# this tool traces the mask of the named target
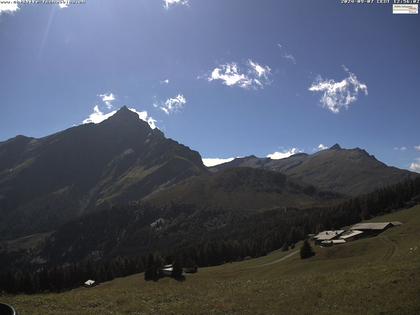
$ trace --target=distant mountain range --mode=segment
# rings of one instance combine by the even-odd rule
[[[253,211],[286,207],[301,208],[337,202],[348,197],[369,192],[381,187],[396,183],[413,176],[411,172],[387,166],[361,149],[342,150],[338,145],[311,155],[299,154],[280,160],[274,160],[252,156],[209,168],[204,167],[199,153],[173,140],[165,138],[164,134],[157,129],[152,130],[148,124],[140,119],[137,114],[124,107],[114,115],[101,123],[81,125],[40,139],[18,136],[0,144],[0,238],[14,238],[34,233],[57,230],[61,225],[91,213],[134,201],[144,200],[157,206],[173,203],[189,204],[201,208],[231,209]]]
[[[310,184],[322,190],[334,192],[349,196],[355,196],[371,192],[379,188],[391,185],[402,181],[416,175],[408,171],[388,166],[377,160],[374,156],[370,155],[364,150],[358,148],[352,149],[343,149],[337,144],[328,149],[310,155],[303,153],[296,154],[288,158],[277,160],[252,156],[241,158],[210,168],[211,171],[217,173],[230,168],[243,167],[247,167],[279,172],[286,175],[291,178],[297,180]]]

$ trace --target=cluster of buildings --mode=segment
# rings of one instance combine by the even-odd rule
[[[312,238],[316,244],[323,246],[330,246],[334,245],[341,244],[359,239],[365,237],[375,236],[392,227],[401,225],[403,223],[396,221],[392,222],[365,223],[359,223],[352,226],[348,229],[326,231],[322,231],[316,235],[312,235]]]
[[[159,269],[159,272],[161,276],[171,276],[173,271],[173,265],[171,264],[167,264],[169,265],[164,265],[163,267]],[[198,269],[197,265],[192,267],[186,267],[182,268],[182,273],[196,273]]]

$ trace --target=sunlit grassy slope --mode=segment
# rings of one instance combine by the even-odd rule
[[[420,314],[420,206],[377,218],[371,221],[402,221],[404,225],[391,229],[376,237],[330,248],[316,248],[317,256],[307,260],[301,260],[296,250],[285,252],[275,252],[265,257],[211,268],[202,268],[196,275],[188,275],[186,281],[178,282],[168,278],[155,282],[145,282],[141,274],[115,280],[90,289],[81,288],[66,293],[10,296],[2,296],[0,300],[15,305],[20,315],[29,314],[353,314]]]

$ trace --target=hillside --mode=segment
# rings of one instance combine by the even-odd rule
[[[329,149],[321,151],[311,155],[300,153],[284,159],[278,160],[274,160],[267,158],[258,158],[254,156],[239,158],[227,163],[210,168],[211,171],[218,172],[229,168],[240,167],[251,167],[280,172],[292,178],[315,186],[322,190],[331,191],[342,194],[352,196],[368,193],[377,189],[383,187],[397,183],[415,175],[408,171],[389,166],[377,160],[374,156],[370,155],[364,150],[358,148],[354,149],[342,149],[338,144]]]
[[[317,256],[307,260],[301,260],[294,251],[284,252],[276,251],[265,257],[208,268],[201,268],[197,274],[187,276],[186,282],[178,282],[168,278],[155,282],[144,282],[142,274],[114,280],[90,289],[81,288],[59,294],[49,294],[2,296],[0,300],[15,305],[20,314],[55,314],[59,313],[72,314],[131,314],[135,313],[154,314],[315,314],[419,314],[420,304],[418,297],[420,286],[418,267],[420,263],[420,205],[416,207],[376,218],[372,221],[401,221],[404,225],[389,230],[378,236],[330,248],[316,248]]]
[[[296,182],[279,173],[251,168],[239,168],[227,170],[218,174],[197,176],[175,186],[151,195],[146,203],[105,210],[87,215],[60,226],[46,241],[45,247],[39,255],[44,261],[59,263],[76,262],[87,258],[94,259],[107,259],[118,256],[127,256],[145,255],[152,251],[168,252],[176,248],[183,248],[203,242],[214,240],[248,241],[251,230],[256,237],[257,231],[268,238],[271,230],[282,228],[281,237],[285,238],[289,232],[292,222],[299,221],[303,213],[300,209],[312,206],[329,205],[340,201],[341,196],[326,192],[320,192],[316,188]],[[263,231],[254,225],[255,219],[267,228]]]
[[[108,208],[115,204],[122,203],[132,200],[138,200],[156,190],[173,185],[188,177],[207,172],[198,153],[170,139],[165,138],[162,132],[157,129],[152,130],[147,123],[139,119],[138,115],[124,106],[113,116],[99,124],[89,124],[77,126],[41,139],[37,139],[19,136],[0,144],[0,214],[2,218],[0,225],[0,237],[10,237],[52,230],[61,224],[95,209]]]
[[[287,207],[301,208],[336,202],[344,198],[337,194],[319,190],[315,187],[290,178],[290,177],[280,173],[266,170],[247,167],[240,167],[225,170],[214,174],[207,174],[191,178],[177,185],[155,194],[151,194],[146,200],[154,204],[163,205],[172,202],[193,204],[200,207],[221,207],[226,209],[259,210]]]

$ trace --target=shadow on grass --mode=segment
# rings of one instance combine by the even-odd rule
[[[179,282],[183,282],[186,281],[186,277],[184,275],[180,275],[182,276],[172,277],[172,278],[177,281]]]

